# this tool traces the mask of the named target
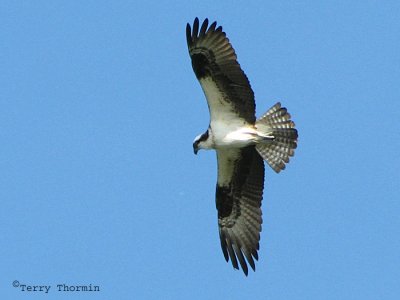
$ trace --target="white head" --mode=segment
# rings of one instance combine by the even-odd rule
[[[212,142],[211,133],[209,129],[204,133],[199,135],[195,138],[193,142],[193,146],[194,154],[197,154],[198,150],[201,149],[211,149],[213,145]]]

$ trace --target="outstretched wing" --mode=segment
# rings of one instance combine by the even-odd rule
[[[262,219],[261,205],[264,182],[264,165],[263,160],[256,150],[254,146],[249,146],[245,148],[225,150],[217,150],[218,168],[218,180],[216,190],[216,205],[218,212],[218,220],[221,245],[226,261],[230,259],[234,268],[239,269],[238,261],[243,271],[247,276],[248,270],[246,259],[254,271],[255,267],[254,259],[258,260],[258,253]]]
[[[187,42],[194,72],[201,85],[206,96],[211,117],[211,122],[221,119],[242,117],[249,124],[254,124],[255,120],[255,106],[254,95],[247,77],[237,61],[237,56],[221,26],[217,27],[216,21],[208,27],[208,18],[203,21],[199,32],[199,19],[195,18],[193,25],[193,30],[188,23],[186,29]]]

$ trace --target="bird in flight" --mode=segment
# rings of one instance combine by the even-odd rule
[[[218,213],[219,233],[222,251],[227,262],[230,260],[235,269],[239,269],[239,263],[246,277],[248,273],[248,263],[255,272],[255,264],[254,260],[258,260],[258,255],[262,218],[261,204],[263,196],[264,180],[264,159],[276,173],[284,169],[297,146],[297,140],[298,134],[290,115],[284,107],[278,102],[263,115],[256,120],[254,94],[247,77],[238,63],[236,54],[224,31],[214,21],[210,26],[207,18],[200,27],[198,18],[194,19],[193,28],[187,23],[186,32],[187,43],[193,69],[206,97],[210,114],[210,123],[206,132],[196,137],[193,143],[193,149],[195,154],[201,149],[215,149],[217,154],[218,170],[218,175],[216,187],[216,206]]]

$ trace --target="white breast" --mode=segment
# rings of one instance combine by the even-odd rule
[[[243,119],[238,116],[230,102],[226,100],[227,96],[223,93],[220,90],[211,77],[206,77],[199,80],[207,100],[210,113],[210,125],[212,132],[215,145],[216,148],[229,146],[238,147],[242,147],[249,144],[249,129],[250,125]]]

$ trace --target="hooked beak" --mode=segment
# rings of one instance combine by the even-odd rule
[[[197,155],[199,149],[197,145],[193,145],[193,150],[195,155]]]

